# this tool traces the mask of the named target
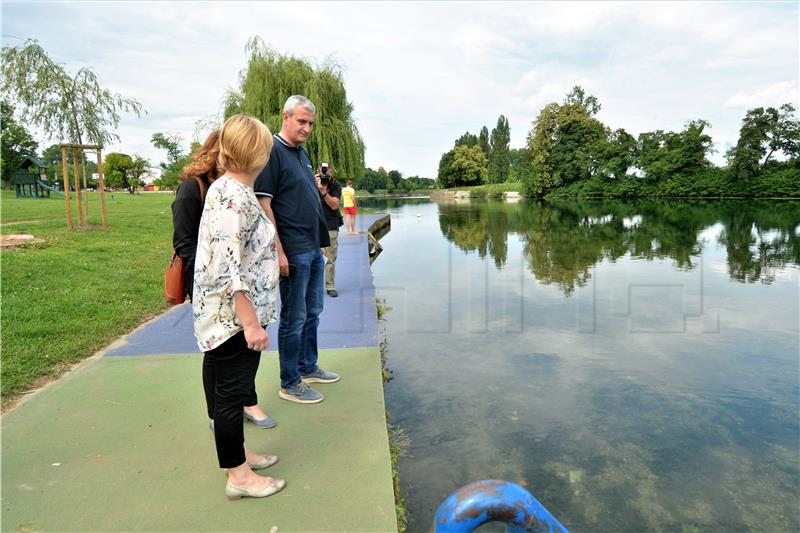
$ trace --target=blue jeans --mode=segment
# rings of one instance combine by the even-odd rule
[[[317,370],[318,351],[317,346],[317,332],[319,321],[319,316],[323,309],[324,299],[324,261],[319,247],[287,257],[293,271],[288,277],[281,277],[280,282],[281,309],[278,335],[281,387],[285,389],[292,387],[299,383],[302,374],[308,374]]]

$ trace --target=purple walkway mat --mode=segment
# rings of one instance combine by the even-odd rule
[[[368,246],[366,232],[370,225],[386,215],[357,215],[357,229],[361,234],[357,236],[347,236],[340,232],[335,281],[338,297],[325,296],[324,310],[320,317],[320,326],[318,332],[318,348],[323,349],[367,347],[378,347],[378,328],[374,286],[369,265]],[[190,304],[186,303],[174,308],[152,321],[140,327],[124,338],[124,344],[110,351],[105,355],[116,356],[200,353],[194,337]],[[270,339],[269,351],[277,351],[277,321],[268,328]]]

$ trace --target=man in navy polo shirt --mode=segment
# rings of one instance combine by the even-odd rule
[[[276,240],[281,278],[280,283],[281,308],[278,337],[281,385],[279,398],[300,403],[318,403],[324,399],[323,395],[309,387],[307,383],[333,383],[340,379],[336,373],[323,371],[318,365],[317,332],[324,296],[324,264],[321,249],[330,245],[329,236],[309,156],[302,146],[310,136],[315,118],[315,107],[306,97],[295,95],[288,98],[284,106],[281,132],[275,135],[269,162],[256,180],[254,188],[260,204],[277,230]]]

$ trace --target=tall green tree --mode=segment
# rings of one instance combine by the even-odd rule
[[[454,146],[466,146],[470,147],[474,146],[479,145],[479,137],[469,132],[466,132],[462,135],[455,141]]]
[[[478,146],[469,147],[465,146],[458,146],[454,148],[451,168],[456,177],[455,182],[452,186],[473,185],[480,185],[488,182],[487,160],[482,149]]]
[[[445,189],[456,185],[456,182],[458,177],[457,173],[453,169],[454,149],[446,152],[441,156],[438,168],[437,177],[437,184],[439,188]]]
[[[378,189],[385,190],[389,188],[389,183],[388,176],[378,170],[374,170],[370,168],[366,168],[362,179],[360,182],[359,187],[367,190],[371,193]]]
[[[54,164],[61,164],[61,149],[59,144],[52,144],[45,148],[42,152],[42,162],[47,165]],[[67,149],[67,160],[68,164],[72,164],[72,151]]]
[[[695,175],[711,165],[707,158],[712,149],[712,139],[705,131],[709,126],[709,122],[702,120],[696,120],[688,122],[682,132],[666,132],[659,130],[640,134],[637,144],[637,166],[643,171],[645,180],[652,182],[659,182],[672,177],[681,176],[686,177]]]
[[[230,91],[226,97],[225,118],[239,112],[247,113],[260,119],[275,133],[281,129],[284,102],[290,95],[301,94],[310,99],[316,107],[315,125],[311,136],[305,146],[315,165],[323,161],[330,161],[337,170],[337,177],[340,181],[360,178],[364,172],[364,156],[365,146],[355,122],[353,105],[348,99],[340,66],[330,61],[316,68],[306,59],[282,55],[271,49],[259,37],[253,37],[247,45],[248,63],[238,91]]]
[[[490,154],[490,147],[489,132],[486,126],[483,126],[480,131],[479,137],[478,138],[479,142],[478,144],[486,157],[488,158]]]
[[[637,156],[637,143],[635,138],[624,130],[620,128],[611,133],[606,141],[603,145],[600,151],[600,158],[598,166],[598,175],[604,178],[620,179],[626,176],[629,169],[635,165]]]
[[[11,174],[21,162],[26,155],[35,156],[38,144],[24,126],[15,121],[13,109],[6,101],[0,101],[0,119],[2,126],[2,134],[0,138],[0,172],[3,182],[9,182]]]
[[[118,188],[123,188],[132,192],[132,185],[130,181],[130,172],[133,164],[133,160],[130,155],[114,152],[106,154],[103,164],[105,179],[108,186]]]
[[[525,147],[521,148],[513,148],[509,150],[509,182],[521,182],[523,171],[528,172],[532,164],[532,158],[530,150]]]
[[[132,158],[129,174],[131,184],[135,187],[141,186],[143,183],[143,177],[151,169],[150,162],[146,159],[136,154]]]
[[[169,133],[155,132],[151,138],[151,144],[157,148],[167,151],[167,161],[159,164],[163,171],[160,179],[160,183],[163,188],[173,189],[178,186],[180,174],[182,170],[191,160],[191,155],[184,153],[181,147],[182,139],[178,133]]]
[[[402,174],[396,170],[392,170],[388,172],[388,176],[393,185],[395,189],[401,186]]]
[[[525,189],[528,194],[537,195],[545,194],[554,188],[589,178],[596,173],[604,146],[609,134],[607,128],[593,116],[600,110],[600,104],[594,96],[587,95],[581,86],[575,86],[567,95],[562,104],[552,103],[544,107],[533,124],[533,128],[528,135],[527,147],[533,153],[532,168],[525,182]]]
[[[800,153],[800,122],[794,118],[795,109],[792,104],[786,103],[778,108],[770,107],[766,108],[760,107],[748,111],[744,118],[740,129],[738,143],[726,154],[732,170],[732,176],[738,181],[750,181],[761,173],[775,153],[782,153],[789,158],[796,158]]]
[[[590,117],[595,116],[600,111],[601,106],[597,98],[592,95],[587,95],[584,89],[580,86],[576,85],[565,97],[564,105],[571,106],[575,106],[580,108]]]
[[[771,107],[767,109],[770,119],[770,126],[767,131],[768,141],[768,151],[762,167],[766,167],[771,157],[775,152],[780,151],[790,158],[797,158],[800,154],[800,121],[794,118],[795,107],[790,103],[782,104],[778,109]]]
[[[182,137],[177,133],[169,133],[155,132],[150,139],[154,147],[165,150],[167,153],[167,166],[177,162],[183,154],[181,147]]]
[[[27,40],[19,47],[2,47],[2,78],[0,82],[0,92],[20,110],[21,120],[36,126],[50,139],[82,144],[85,139],[88,143],[102,145],[119,140],[116,130],[119,124],[121,112],[132,112],[138,117],[143,110],[142,105],[137,101],[103,89],[93,71],[85,66],[72,75],[61,65],[55,62],[35,40]]]
[[[508,120],[505,116],[499,115],[496,127],[491,131],[490,146],[488,157],[488,174],[490,183],[501,183],[507,180],[509,173],[509,169],[510,129]]]
[[[481,137],[466,131],[465,133],[455,140],[453,149],[443,154],[440,160],[436,181],[438,188],[445,188],[466,185],[462,176],[463,169],[455,169],[453,166],[455,159],[455,149],[460,147],[467,148],[477,148],[483,155],[484,166],[488,165],[488,152],[481,148]],[[468,152],[461,151],[462,164],[464,162],[464,154]],[[486,143],[488,146],[488,129],[485,133]],[[481,176],[486,176],[486,169],[483,170]],[[485,126],[480,135],[484,135]],[[487,180],[482,179],[481,184]]]

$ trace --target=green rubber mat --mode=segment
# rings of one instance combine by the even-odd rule
[[[277,428],[264,430],[245,424],[246,445],[257,452],[277,454],[281,462],[261,474],[287,479],[287,488],[273,497],[229,502],[224,495],[225,477],[217,466],[213,437],[207,422],[201,379],[202,357],[194,355],[98,358],[36,394],[2,419],[2,531],[273,531],[397,531],[379,357],[378,348],[321,350],[320,365],[343,375],[340,383],[313,386],[327,397],[321,404],[303,405],[277,399],[279,382],[277,354],[264,353],[256,382],[260,406],[278,422]]]

